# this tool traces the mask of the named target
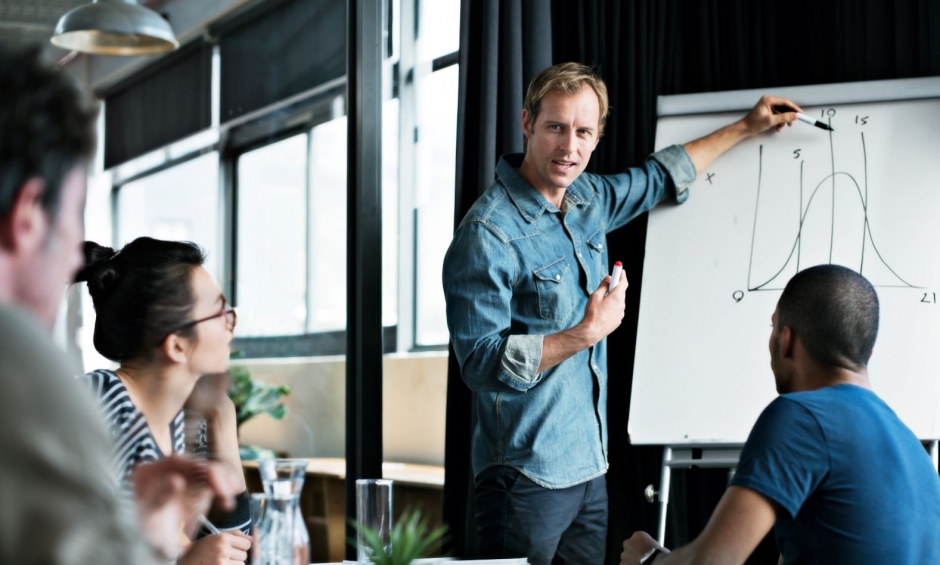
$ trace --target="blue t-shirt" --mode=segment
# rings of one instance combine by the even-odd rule
[[[760,492],[783,507],[775,525],[775,533],[785,564],[876,564],[907,565],[940,563],[940,478],[922,444],[885,403],[872,391],[852,385],[841,385],[779,396],[762,412],[745,445],[732,484]]]

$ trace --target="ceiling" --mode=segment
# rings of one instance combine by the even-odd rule
[[[23,46],[37,43],[43,45],[47,53],[52,57],[61,58],[68,52],[52,46],[49,40],[60,17],[70,10],[91,0],[0,0],[0,42],[14,46]]]
[[[32,44],[42,45],[47,56],[51,59],[58,60],[66,56],[69,52],[53,46],[49,40],[60,17],[73,8],[90,2],[93,0],[0,0],[0,43],[17,47]],[[152,8],[161,4],[163,0],[137,0],[142,4]]]

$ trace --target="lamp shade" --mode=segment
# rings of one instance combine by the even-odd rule
[[[90,54],[121,55],[130,56],[156,54],[175,50],[179,45],[168,22],[157,13],[131,0],[94,0],[93,3],[83,5],[69,11],[60,18],[50,42],[61,48]]]

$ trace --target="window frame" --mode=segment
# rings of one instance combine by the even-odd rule
[[[420,275],[419,270],[417,241],[420,236],[418,232],[420,209],[412,206],[410,219],[411,225],[410,235],[412,239],[409,243],[411,258],[411,273],[408,278],[411,294],[411,306],[409,310],[411,322],[408,352],[448,351],[449,342],[430,344],[418,344],[418,279]],[[431,62],[431,72],[428,76],[434,73],[459,64],[459,50],[435,58]],[[412,90],[416,88],[414,79],[406,81],[399,81],[399,85],[406,82]],[[419,134],[416,127],[412,139],[416,139]],[[410,166],[415,166],[413,157]]]
[[[307,117],[294,126],[276,130],[274,134],[238,143],[230,142],[225,155],[230,167],[231,212],[230,251],[232,255],[232,303],[237,307],[237,294],[233,288],[238,271],[237,257],[239,185],[237,175],[239,158],[245,154],[300,134],[306,135],[308,146],[314,128],[339,117],[331,112],[333,100],[338,96],[345,96],[345,91],[331,86],[311,96],[305,105],[294,113]],[[252,337],[234,337],[233,349],[240,350],[244,358],[274,358],[346,355],[346,329],[315,332],[306,332],[302,334]],[[383,330],[383,354],[397,351],[398,326],[385,326]],[[309,165],[307,161],[306,192],[308,199],[311,191],[317,189],[310,185]],[[308,216],[306,243],[309,247],[311,227]],[[287,121],[295,121],[301,118],[287,116]],[[259,123],[251,122],[250,127],[259,127]],[[266,129],[262,122],[260,129]]]
[[[292,97],[223,123],[219,123],[220,52],[216,44],[212,54],[212,125],[207,129],[116,166],[105,172],[111,176],[111,221],[113,244],[117,244],[121,219],[118,212],[120,190],[126,185],[165,171],[211,152],[218,152],[219,167],[218,186],[221,211],[221,285],[234,307],[238,305],[236,282],[239,268],[237,254],[239,239],[238,213],[239,197],[238,160],[244,154],[301,133],[307,134],[308,146],[313,127],[337,117],[324,110],[339,95],[345,97],[346,77],[340,77]],[[417,345],[418,287],[417,229],[419,210],[413,206],[416,131],[414,102],[417,17],[418,2],[389,0],[393,10],[388,20],[401,22],[389,32],[387,48],[394,54],[386,59],[386,98],[399,98],[399,175],[398,324],[383,328],[383,353],[441,351],[447,350],[448,343]],[[248,358],[308,357],[346,354],[345,329],[292,335],[257,337],[236,337],[232,345]],[[431,73],[459,64],[460,50],[430,60]],[[307,198],[311,192],[308,151]],[[309,247],[311,226],[308,215],[306,243]]]
[[[399,62],[393,70],[392,82],[395,86],[395,94],[400,100],[400,131],[399,154],[401,185],[399,224],[399,262],[401,273],[399,281],[399,352],[412,352],[447,351],[449,342],[430,344],[418,344],[418,281],[420,276],[418,258],[418,230],[420,210],[414,206],[416,170],[415,146],[419,133],[416,123],[417,114],[416,97],[418,69],[431,67],[429,75],[459,63],[460,49],[429,60],[418,60],[417,42],[420,31],[420,16],[421,2],[417,0],[400,0],[400,24],[397,28],[400,34]],[[438,268],[434,276],[441,276]]]
[[[121,192],[126,186],[164,172],[187,163],[214,152],[219,153],[219,162],[221,166],[222,155],[216,142],[194,150],[187,152],[175,157],[170,157],[173,147],[177,144],[173,144],[157,151],[165,153],[165,160],[154,166],[126,176],[119,176],[120,166],[113,168],[110,196],[111,229],[112,237],[111,246],[117,249],[123,244],[120,238],[121,217],[119,213]],[[220,250],[223,254],[220,265],[223,276],[226,271],[225,251],[227,246],[224,230],[225,220],[224,215],[219,224],[223,229],[219,239]],[[127,162],[125,166],[146,158],[154,158],[153,154],[148,154]],[[219,202],[224,206],[224,193],[219,192]],[[221,186],[221,179],[217,176],[218,181],[216,189]]]

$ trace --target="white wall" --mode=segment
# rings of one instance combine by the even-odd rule
[[[254,379],[291,386],[292,391],[286,402],[290,415],[283,421],[277,421],[265,415],[259,416],[242,426],[240,440],[244,444],[255,444],[287,453],[297,457],[343,457],[345,452],[345,362],[343,356],[280,360],[272,359],[250,360],[239,363],[248,367]],[[383,434],[384,460],[389,461],[443,465],[447,368],[446,351],[420,354],[396,354],[385,356],[383,364]]]

